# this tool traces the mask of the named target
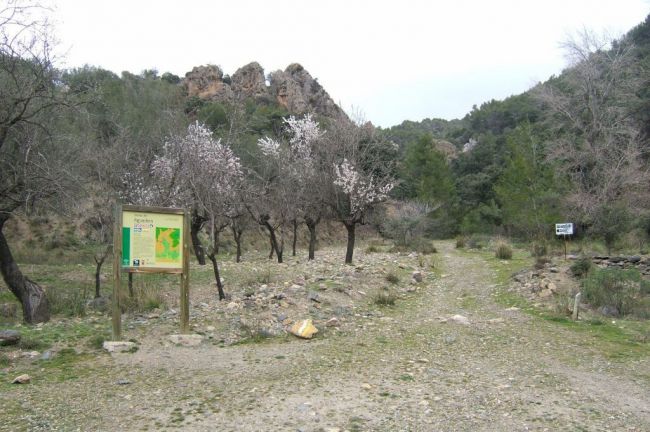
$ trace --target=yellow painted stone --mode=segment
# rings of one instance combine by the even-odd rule
[[[311,319],[307,319],[305,320],[301,320],[294,323],[291,327],[289,331],[293,334],[299,337],[307,339],[311,339],[318,331],[318,330],[313,324]]]

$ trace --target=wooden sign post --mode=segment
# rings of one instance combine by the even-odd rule
[[[567,258],[567,237],[573,235],[574,229],[573,223],[559,223],[555,224],[556,236],[562,236],[564,241],[564,249],[565,261]]]
[[[113,279],[113,306],[112,310],[113,340],[119,340],[121,336],[121,315],[120,300],[121,272],[136,273],[155,273],[180,274],[181,279],[180,300],[180,321],[181,333],[189,333],[189,259],[190,223],[188,210],[172,208],[117,205],[115,211]]]

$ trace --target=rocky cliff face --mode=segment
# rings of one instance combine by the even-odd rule
[[[189,97],[195,96],[204,99],[226,102],[240,101],[251,98],[259,102],[268,101],[274,101],[294,115],[300,115],[311,112],[332,118],[347,117],[319,83],[300,65],[295,63],[290,65],[283,71],[279,70],[271,73],[267,82],[263,69],[258,63],[253,62],[237,70],[231,78],[225,77],[222,70],[217,66],[212,65],[196,67],[186,74],[183,83]]]

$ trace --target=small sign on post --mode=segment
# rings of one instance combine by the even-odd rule
[[[113,297],[113,340],[118,340],[121,336],[120,283],[121,272],[134,273],[164,273],[181,275],[180,306],[181,333],[187,333],[189,329],[189,218],[187,210],[171,208],[117,205],[115,210],[114,253],[113,274],[114,278]]]
[[[564,239],[564,243],[565,261],[567,258],[567,236],[570,236],[574,234],[574,223],[556,223],[555,226],[556,236],[562,236]]]

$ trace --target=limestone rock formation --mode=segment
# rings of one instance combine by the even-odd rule
[[[223,79],[223,72],[218,66],[212,65],[194,67],[190,72],[186,73],[183,83],[186,89],[188,96],[193,97],[198,97],[202,99],[229,100],[233,98],[233,92],[230,86]]]
[[[333,118],[337,118],[342,115],[342,110],[336,105],[329,95],[324,89],[300,64],[295,63],[290,65],[283,71],[277,71],[272,73],[270,78],[271,92],[279,104],[284,107],[293,114],[302,114],[312,111],[325,116]]]
[[[264,71],[262,67],[257,62],[253,62],[240,68],[233,74],[231,87],[235,95],[245,98],[251,98],[258,99],[268,95],[268,89],[266,85]]]
[[[301,115],[310,112],[332,118],[347,117],[325,90],[300,64],[295,63],[290,65],[283,71],[279,70],[270,74],[268,84],[262,67],[257,62],[253,62],[240,68],[232,75],[232,79],[225,78],[223,72],[218,66],[211,65],[194,67],[191,71],[186,74],[183,84],[189,97],[198,97],[202,99],[224,102],[242,101],[248,99],[252,99],[258,102],[275,102],[286,109],[290,114]]]

